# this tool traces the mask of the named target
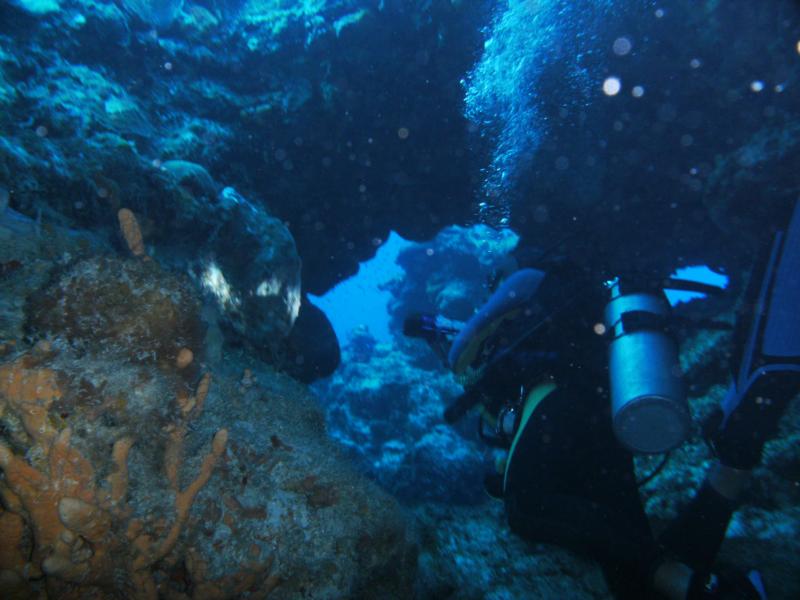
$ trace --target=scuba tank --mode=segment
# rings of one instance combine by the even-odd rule
[[[605,337],[608,341],[608,370],[611,389],[613,428],[620,442],[635,453],[665,453],[681,444],[690,435],[691,419],[678,356],[678,345],[669,326],[678,324],[689,329],[731,329],[728,323],[674,316],[664,290],[669,289],[697,292],[708,295],[722,293],[722,288],[698,282],[676,278],[661,279],[634,272],[605,284],[611,296],[605,307]],[[475,364],[474,356],[484,357],[483,346],[495,348],[481,367],[480,377],[447,407],[444,413],[444,420],[452,425],[477,405],[485,404],[528,378],[527,372],[540,366],[551,371],[570,361],[569,349],[562,355],[557,344],[548,351],[526,348],[525,341],[540,333],[543,327],[553,327],[559,316],[589,298],[602,306],[602,301],[582,279],[561,281],[549,291],[539,289],[543,275],[523,269],[516,277],[508,278],[511,283],[533,281],[529,293],[512,296],[501,287],[461,331],[442,327],[430,316],[409,318],[404,329],[407,335],[446,340],[455,337],[448,355],[448,362],[457,371],[459,366]],[[495,433],[487,436],[480,428],[481,437],[507,441],[517,422],[514,412],[500,410],[494,425]],[[535,292],[544,309],[533,310],[529,316],[522,312],[519,324],[511,317],[508,322],[514,334],[503,343],[495,339],[499,332],[497,322],[531,305]],[[597,348],[592,345],[583,348],[589,362],[598,363]],[[510,404],[518,408],[522,404],[518,401]]]
[[[610,338],[608,364],[611,390],[613,430],[621,443],[634,452],[650,454],[667,452],[684,442],[689,435],[691,419],[678,357],[678,345],[667,329],[671,310],[663,290],[651,291],[646,288],[623,285],[618,278],[608,283],[612,296],[605,309],[606,331]]]

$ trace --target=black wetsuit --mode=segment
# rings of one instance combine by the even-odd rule
[[[647,583],[658,560],[669,555],[699,570],[709,570],[724,536],[734,505],[704,486],[668,530],[658,540],[653,536],[638,493],[631,454],[618,443],[612,431],[607,399],[597,392],[593,382],[587,381],[558,387],[541,402],[518,441],[513,460],[508,468],[505,497],[509,523],[513,531],[529,540],[557,544],[593,558],[602,566],[611,589],[618,598],[639,599],[647,597]]]
[[[586,286],[585,279],[563,271],[555,278],[548,272],[549,286],[536,295],[546,304],[565,307],[542,332],[530,337],[534,352],[546,347],[557,352],[553,364],[531,364],[522,374],[517,366],[513,372],[517,382],[522,375],[530,386],[547,374],[558,387],[541,401],[519,436],[507,471],[504,497],[511,529],[530,541],[554,543],[598,560],[616,597],[628,600],[648,598],[647,583],[658,560],[669,555],[699,570],[710,570],[734,506],[704,486],[670,529],[657,539],[653,536],[639,496],[631,453],[618,443],[611,426],[606,342],[593,328],[601,320],[605,297],[601,290]],[[570,287],[564,288],[564,276],[570,277]],[[559,297],[558,289],[569,290]]]
[[[630,452],[621,446],[612,430],[607,365],[607,341],[598,334],[608,296],[595,275],[570,265],[558,264],[544,267],[547,274],[529,305],[504,319],[493,332],[491,346],[485,345],[487,367],[482,378],[463,396],[467,399],[488,398],[488,412],[518,395],[520,385],[535,391],[544,381],[556,387],[541,398],[533,391],[528,401],[540,400],[532,414],[516,433],[503,482],[490,481],[490,488],[503,493],[511,528],[527,540],[557,544],[594,558],[601,565],[615,597],[630,600],[653,597],[650,587],[654,570],[664,558],[683,562],[701,576],[711,570],[735,506],[705,482],[675,520],[658,538],[653,535],[641,502]],[[753,366],[747,374],[756,383],[746,388],[733,387],[734,397],[743,400],[726,424],[720,419],[707,433],[722,465],[747,471],[759,462],[763,444],[777,432],[777,423],[788,402],[800,391],[800,321],[794,309],[800,302],[800,201],[790,219],[778,219],[787,226],[773,234],[756,263],[734,333],[732,355],[736,363]],[[774,311],[780,321],[768,343],[763,317]],[[704,580],[693,577],[689,595],[705,598],[718,596],[695,583]],[[752,401],[762,395],[771,399],[767,404]],[[455,404],[466,410],[472,403]],[[769,346],[778,350],[768,355]]]

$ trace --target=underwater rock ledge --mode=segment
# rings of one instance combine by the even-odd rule
[[[5,321],[0,342],[0,533],[4,541],[0,556],[0,587],[3,597],[94,598],[377,598],[410,597],[416,565],[416,538],[397,502],[353,470],[326,434],[322,414],[306,387],[244,356],[226,355],[224,365],[211,374],[204,363],[203,344],[181,330],[196,319],[198,305],[182,292],[187,286],[147,257],[95,256],[104,249],[87,242],[93,236],[54,228],[49,239],[37,237],[33,227],[28,235],[0,236],[0,262],[17,261],[21,266],[3,274],[4,297],[14,308],[3,313]],[[44,304],[28,303],[31,314],[39,314],[23,334],[24,298],[6,299],[6,292],[27,295],[44,284]],[[105,301],[124,293],[126,321],[117,320]],[[59,283],[86,288],[61,295]],[[81,302],[71,313],[62,303]],[[53,257],[51,244],[65,252]]]

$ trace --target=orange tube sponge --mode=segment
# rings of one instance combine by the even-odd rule
[[[94,464],[72,445],[72,432],[69,426],[58,432],[47,413],[54,401],[61,397],[58,372],[39,366],[30,354],[0,367],[0,413],[11,413],[23,424],[14,443],[36,449],[32,462],[0,440],[0,496],[3,506],[0,510],[0,587],[17,590],[25,596],[30,587],[29,580],[46,577],[48,592],[66,597],[94,597],[103,590],[134,589],[132,597],[140,600],[158,597],[158,591],[151,567],[174,550],[189,521],[190,512],[199,492],[208,482],[218,462],[226,450],[228,431],[223,428],[216,433],[195,477],[184,489],[180,489],[179,474],[188,420],[200,413],[211,382],[210,376],[203,377],[189,407],[178,402],[180,410],[163,458],[168,480],[175,493],[175,514],[173,523],[165,529],[162,524],[131,519],[132,510],[126,502],[128,487],[128,458],[135,439],[122,436],[114,442],[111,458],[112,468],[103,485],[97,484]]]
[[[137,257],[145,257],[145,249],[139,224],[134,214],[130,209],[123,208],[118,211],[118,219],[123,236],[132,254]]]
[[[0,366],[0,409],[6,403],[12,411],[19,416],[28,435],[37,443],[46,448],[56,435],[56,431],[49,422],[48,411],[53,401],[61,397],[61,389],[59,388],[55,371],[44,368],[28,368],[25,356],[14,362]]]

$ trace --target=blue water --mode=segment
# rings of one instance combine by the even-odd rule
[[[707,266],[701,265],[678,268],[671,276],[683,279],[704,283],[718,287],[723,290],[727,288],[730,278],[723,274],[714,271]],[[704,293],[668,289],[665,292],[668,299],[673,306],[693,300],[706,297]]]
[[[341,344],[346,345],[351,338],[355,330],[367,330],[374,339],[383,343],[390,343],[396,333],[390,330],[387,306],[392,297],[390,292],[382,289],[383,285],[404,274],[404,270],[395,263],[398,254],[412,245],[392,230],[389,236],[380,246],[372,259],[361,264],[356,274],[338,284],[322,296],[308,295],[311,301],[326,313]]]

